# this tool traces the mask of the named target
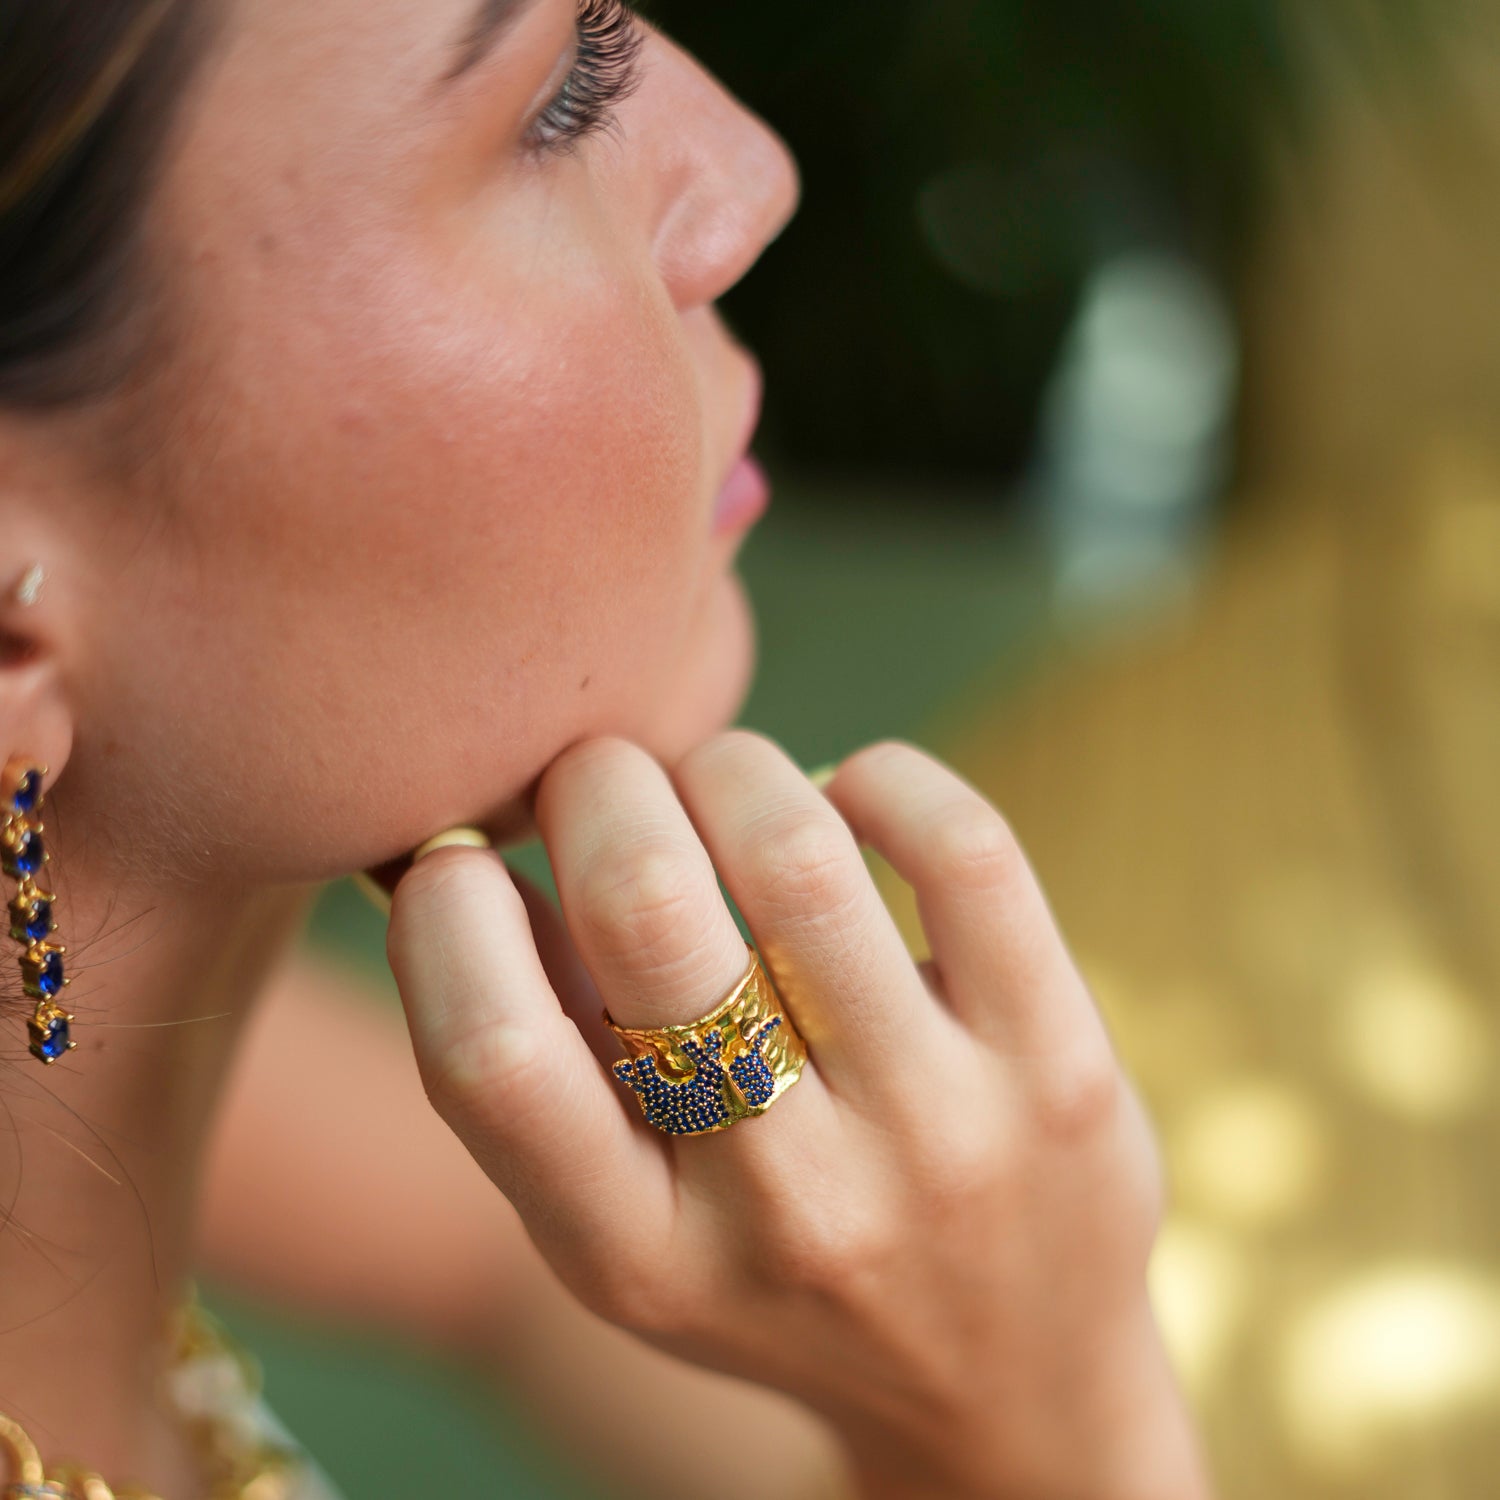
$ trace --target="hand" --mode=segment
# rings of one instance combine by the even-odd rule
[[[870,1494],[1199,1500],[1207,1491],[1146,1301],[1145,1268],[1162,1210],[1162,1177],[1150,1128],[1026,863],[999,813],[951,771],[909,744],[877,743],[847,759],[821,795],[774,743],[733,730],[697,746],[668,772],[633,744],[606,738],[571,746],[542,775],[535,809],[579,967],[621,1025],[684,1023],[706,1012],[743,974],[747,953],[714,876],[722,876],[811,1055],[800,1081],[764,1114],[717,1134],[671,1139],[646,1124],[633,1096],[605,1070],[621,1049],[595,1018],[570,1018],[548,976],[567,967],[555,950],[544,965],[524,900],[496,853],[444,848],[409,869],[396,887],[387,947],[430,1100],[518,1211],[560,1280],[591,1310],[676,1355],[791,1392],[825,1415],[846,1439]],[[874,847],[914,889],[933,959],[914,964],[864,865],[859,845]],[[772,1492],[776,1455],[756,1453],[754,1432],[724,1433],[726,1463],[764,1465]],[[671,1462],[671,1413],[662,1413],[662,1462]]]

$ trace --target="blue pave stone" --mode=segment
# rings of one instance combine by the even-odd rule
[[[39,941],[45,938],[52,928],[51,903],[44,900],[39,900],[32,903],[24,928],[27,937],[33,941]]]
[[[695,1070],[687,1079],[662,1074],[652,1056],[618,1060],[612,1067],[617,1077],[639,1096],[645,1117],[652,1125],[671,1135],[695,1134],[727,1121],[730,1117],[722,1098],[724,1069],[718,1058],[724,1044],[721,1034],[710,1034],[707,1047],[691,1041],[683,1047]]]

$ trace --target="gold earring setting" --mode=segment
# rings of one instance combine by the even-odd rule
[[[50,856],[42,837],[42,785],[47,768],[30,766],[19,758],[11,758],[0,775],[0,808],[6,814],[0,828],[0,870],[17,881],[17,890],[9,905],[11,937],[23,946],[20,962],[25,993],[37,1002],[28,1026],[30,1052],[48,1066],[77,1044],[68,1035],[73,1017],[56,1002],[68,980],[63,969],[64,946],[48,940],[54,928],[55,895],[40,886],[37,877]]]

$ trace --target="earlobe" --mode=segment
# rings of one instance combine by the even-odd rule
[[[47,628],[47,572],[44,564],[32,558],[0,578],[0,760],[21,755],[32,764],[48,767],[43,790],[50,790],[70,757],[73,737],[73,716],[63,685],[61,666],[55,647],[56,634]]]

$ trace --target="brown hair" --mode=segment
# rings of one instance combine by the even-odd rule
[[[200,33],[201,0],[0,0],[0,405],[38,407],[77,401],[111,388],[139,354],[149,317],[144,317],[145,289],[135,261],[142,213]]]

